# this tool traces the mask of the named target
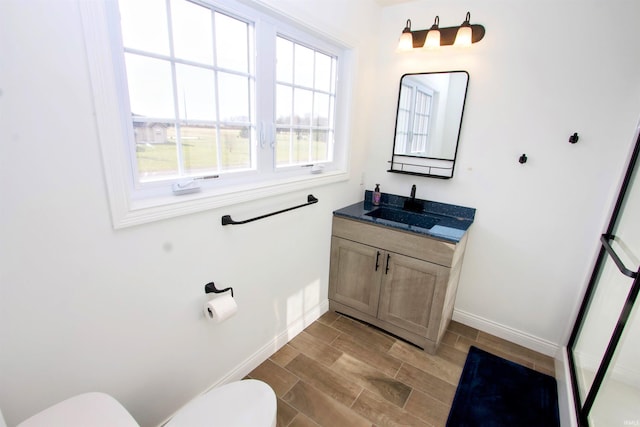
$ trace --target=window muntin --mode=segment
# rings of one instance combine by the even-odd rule
[[[397,115],[396,135],[395,142],[396,146],[395,151],[405,153],[407,150],[407,144],[410,140],[411,118],[412,104],[414,88],[411,86],[403,84],[400,92],[400,96]]]
[[[154,0],[119,0],[130,111],[132,115],[135,151],[135,171],[139,183],[193,176],[203,176],[235,171],[256,170],[255,74],[253,63],[253,23],[236,18],[207,7],[184,0],[168,0],[164,3]]]

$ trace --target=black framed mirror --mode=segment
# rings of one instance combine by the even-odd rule
[[[449,179],[453,176],[469,78],[467,71],[449,71],[445,72],[413,73],[403,75],[400,80],[395,132],[390,172]]]

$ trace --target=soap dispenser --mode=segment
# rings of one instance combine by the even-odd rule
[[[377,205],[376,206],[380,204],[381,196],[380,187],[379,189],[379,184],[376,184],[375,191],[374,189],[373,196],[373,200],[372,198],[373,205]]]

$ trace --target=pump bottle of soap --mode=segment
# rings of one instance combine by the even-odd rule
[[[373,205],[377,205],[376,206],[380,204],[381,194],[379,186],[379,184],[376,184],[375,190],[374,190],[372,199]]]

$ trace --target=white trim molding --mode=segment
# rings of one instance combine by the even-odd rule
[[[555,359],[555,377],[557,382],[558,402],[561,427],[578,427],[576,412],[575,411],[574,398],[569,369],[569,363],[567,353],[567,348],[563,346],[559,349]]]
[[[459,309],[454,309],[453,320],[487,333],[546,355],[552,357],[556,357],[559,347],[558,345],[546,340],[515,329],[510,327]]]
[[[243,378],[291,340],[325,313],[329,310],[329,301],[326,299],[302,314],[302,316],[288,324],[285,330],[279,334],[238,365],[226,375],[202,393],[203,394],[212,389]],[[160,425],[165,424],[181,409],[179,409]]]

